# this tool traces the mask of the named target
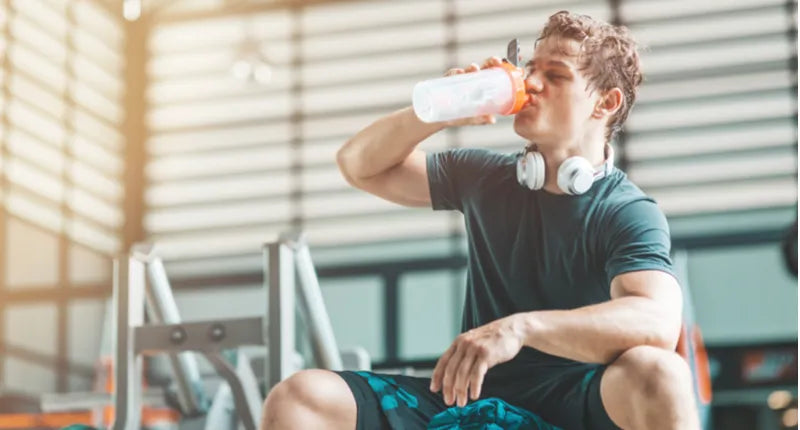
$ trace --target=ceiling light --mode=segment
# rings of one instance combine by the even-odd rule
[[[271,80],[272,76],[272,69],[267,63],[263,62],[257,62],[253,70],[253,77],[256,82],[263,85],[269,84]]]
[[[234,78],[241,81],[245,81],[249,80],[252,74],[253,68],[252,64],[245,60],[237,60],[231,67],[231,72]]]
[[[135,21],[140,17],[141,13],[141,0],[123,0],[123,15],[126,20],[131,21]]]

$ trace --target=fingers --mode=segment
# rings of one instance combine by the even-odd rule
[[[503,60],[498,57],[494,56],[487,59],[480,65],[476,63],[472,63],[465,68],[451,68],[445,72],[444,76],[450,76],[458,74],[474,72],[487,68],[492,67],[496,67],[501,65]]]
[[[431,380],[430,390],[433,392],[437,392],[441,389],[442,385],[442,377],[444,376],[444,372],[449,360],[455,352],[456,348],[456,344],[454,342],[445,352],[440,358],[437,362],[432,375]]]
[[[502,59],[498,57],[494,56],[491,57],[485,60],[481,68],[485,68],[494,67],[500,66],[502,63]]]
[[[480,115],[469,119],[469,125],[479,125],[494,124],[496,121],[494,115],[489,114],[485,115]]]
[[[445,404],[451,407],[454,403],[459,407],[465,407],[469,399],[476,400],[480,397],[485,376],[490,366],[490,347],[483,342],[462,334],[453,343],[438,361],[434,369],[431,380],[431,389],[434,393],[440,390]]]
[[[480,70],[480,68],[476,63],[472,63],[464,69],[458,68],[452,68],[447,71],[446,70],[445,76],[451,76],[453,75],[474,72]]]
[[[476,360],[470,372],[470,382],[469,380],[471,399],[476,401],[480,395],[485,375],[488,370],[488,365],[485,360]]]
[[[455,399],[455,392],[454,388],[455,378],[461,364],[465,355],[465,351],[461,348],[457,347],[455,353],[450,359],[445,369],[443,378],[442,379],[442,393],[444,397],[444,400],[447,405],[452,405]]]
[[[459,68],[451,68],[445,72],[444,76],[452,76],[457,74],[464,73],[464,70]]]
[[[450,356],[447,363],[439,362],[434,372],[437,378],[441,379],[442,394],[446,405],[452,406],[454,402],[460,407],[464,407],[471,397],[474,401],[479,398],[484,378],[489,367],[488,362],[488,350],[483,346],[475,344],[465,340],[461,341],[454,342],[455,350]],[[444,375],[440,372],[444,367]]]
[[[468,391],[470,382],[472,378],[470,373],[474,366],[476,358],[475,354],[467,352],[461,361],[456,374],[453,390],[456,402],[459,407],[465,406],[468,400]]]

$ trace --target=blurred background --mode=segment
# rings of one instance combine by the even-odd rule
[[[493,55],[504,56],[507,41],[518,36],[526,60],[547,17],[561,8],[628,26],[646,49],[642,57],[646,79],[626,126],[616,141],[617,165],[660,204],[670,222],[675,260],[710,355],[714,429],[797,428],[797,308],[796,247],[797,193],[797,4],[795,0],[492,0],[321,1],[225,0],[1,0],[0,7],[0,390],[3,413],[26,408],[42,394],[91,390],[107,346],[113,258],[140,241],[154,242],[164,260],[181,314],[187,320],[257,315],[265,313],[261,245],[287,230],[305,231],[339,346],[364,346],[377,370],[413,372],[429,369],[458,333],[464,295],[466,252],[461,214],[399,207],[349,187],[338,172],[334,153],[354,133],[382,115],[410,104],[413,84]],[[505,116],[492,126],[445,130],[425,141],[421,148],[431,151],[464,146],[516,151],[524,145]]]

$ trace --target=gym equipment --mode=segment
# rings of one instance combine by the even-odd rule
[[[711,429],[711,408],[712,392],[709,360],[699,327],[696,322],[694,309],[688,283],[688,252],[684,250],[675,250],[672,257],[674,266],[677,273],[682,279],[679,283],[681,285],[683,300],[683,322],[676,352],[686,360],[691,370],[693,390],[702,428]]]
[[[171,354],[171,365],[177,385],[178,407],[185,416],[207,410],[207,401],[202,393],[202,384],[194,357],[184,354],[176,355],[185,351],[197,351],[203,354],[230,386],[236,401],[237,410],[246,429],[255,430],[261,403],[261,397],[252,371],[237,372],[222,355],[221,350],[247,345],[263,344],[261,317],[242,318],[223,321],[203,321],[195,323],[181,323],[161,260],[152,253],[152,247],[134,247],[128,258],[117,258],[114,263],[114,301],[116,313],[115,324],[114,359],[115,387],[114,396],[115,416],[113,429],[136,429],[140,427],[139,413],[143,355],[165,353]],[[144,296],[146,292],[152,320],[152,324],[144,324]],[[145,266],[150,277],[150,289],[146,288],[144,278]]]
[[[140,408],[144,404],[168,405],[167,396],[163,390],[152,390],[146,399],[142,398],[142,357],[167,353],[176,384],[176,404],[183,417],[206,414],[205,428],[218,430],[235,429],[238,420],[246,430],[256,430],[264,398],[249,359],[239,348],[246,345],[267,346],[270,358],[265,360],[266,391],[301,368],[295,348],[295,294],[299,296],[298,307],[308,327],[314,361],[318,367],[333,370],[371,370],[369,356],[361,347],[341,354],[334,337],[308,247],[300,233],[288,233],[263,247],[264,291],[268,298],[267,316],[220,319],[187,323],[181,322],[163,262],[156,254],[152,245],[135,245],[129,254],[114,259],[113,326],[113,346],[115,382],[112,395],[100,393],[78,393],[44,396],[41,402],[43,411],[85,409],[113,404],[115,415],[112,428],[116,430],[136,430],[141,426]],[[203,354],[225,382],[217,391],[212,401],[206,395],[194,352]],[[237,349],[234,367],[222,353],[227,349]],[[145,307],[150,318],[149,324],[144,322]]]

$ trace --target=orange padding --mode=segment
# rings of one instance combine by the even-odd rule
[[[81,412],[64,412],[33,414],[0,414],[0,429],[53,428],[60,428],[75,424],[94,425],[95,421],[93,413],[89,411]],[[167,423],[178,423],[181,415],[175,410],[164,408],[143,408],[141,420],[143,426],[150,426]],[[104,409],[103,419],[105,426],[109,426],[113,423],[114,415],[113,406]]]
[[[712,397],[712,392],[710,370],[710,365],[707,352],[703,340],[702,335],[698,326],[693,326],[692,335],[696,349],[695,356],[696,366],[698,370],[698,377],[700,384],[699,388],[701,400],[706,404],[710,404]]]
[[[58,428],[74,424],[81,424],[92,425],[92,412],[66,412],[64,413],[26,414],[4,414],[0,415],[0,429],[12,429],[49,427]]]
[[[698,390],[699,398],[700,402],[705,405],[711,404],[712,396],[712,392],[710,372],[710,365],[707,352],[700,329],[697,325],[692,325],[689,329],[683,324],[681,331],[676,351],[681,356],[687,361],[694,371],[695,384]],[[689,362],[690,356],[693,356],[695,362]],[[691,355],[689,350],[691,347]]]

